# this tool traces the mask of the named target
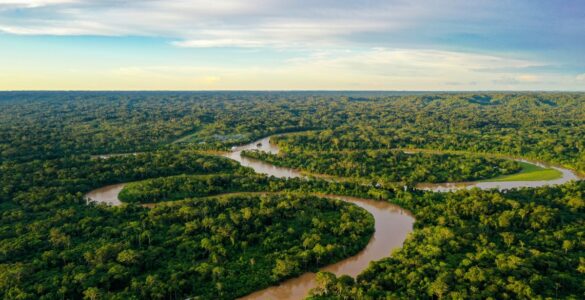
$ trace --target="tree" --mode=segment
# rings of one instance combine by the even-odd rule
[[[297,273],[299,268],[299,263],[295,260],[288,256],[287,256],[282,259],[277,259],[276,262],[275,266],[272,270],[272,275],[276,278],[285,278]]]
[[[84,299],[93,300],[95,300],[100,299],[101,295],[101,290],[95,287],[90,287],[83,292],[84,296]]]

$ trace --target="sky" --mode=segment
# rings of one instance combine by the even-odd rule
[[[426,90],[552,90],[585,91],[585,1],[577,0],[294,0],[0,0],[0,90]]]

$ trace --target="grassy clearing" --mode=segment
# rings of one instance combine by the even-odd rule
[[[502,181],[532,181],[553,180],[558,179],[562,177],[562,173],[560,171],[550,168],[544,168],[533,164],[522,162],[518,162],[523,169],[518,173],[509,175],[505,175],[483,181],[497,182]]]
[[[171,144],[181,143],[188,142],[186,143],[193,142],[194,142],[197,135],[198,133],[199,135],[199,131],[195,130],[193,132],[189,133],[184,136],[177,139],[171,142]]]

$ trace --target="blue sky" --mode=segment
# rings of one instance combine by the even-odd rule
[[[38,89],[145,90],[209,90],[232,89],[278,90],[301,89],[364,90],[585,90],[585,0],[548,1],[536,0],[421,1],[389,0],[348,1],[202,0],[127,0],[0,0],[0,90]]]

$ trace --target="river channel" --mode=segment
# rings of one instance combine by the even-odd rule
[[[369,263],[389,256],[392,250],[400,247],[413,227],[414,219],[409,212],[387,202],[336,195],[327,195],[326,197],[335,198],[358,205],[372,214],[375,220],[375,231],[367,246],[357,254],[334,264],[325,267],[320,270],[331,272],[337,275],[349,275],[354,277],[363,271]],[[288,168],[278,167],[262,161],[241,156],[243,150],[258,150],[278,154],[278,146],[269,143],[270,137],[266,137],[242,146],[235,147],[223,156],[238,161],[241,165],[252,168],[257,172],[281,178],[294,178],[303,176],[299,171]],[[562,178],[550,181],[473,182],[467,183],[454,183],[419,185],[418,188],[440,192],[450,191],[456,189],[477,187],[484,189],[497,188],[501,190],[518,187],[537,187],[552,184],[559,184],[578,179],[577,175],[570,170],[553,166],[563,174]],[[256,292],[242,298],[247,300],[260,299],[303,299],[316,284],[315,279],[315,273],[309,272],[296,278],[290,279],[279,284]],[[90,192],[85,196],[92,201],[114,205],[121,205],[118,195],[123,188],[125,184],[117,184],[100,188]]]

